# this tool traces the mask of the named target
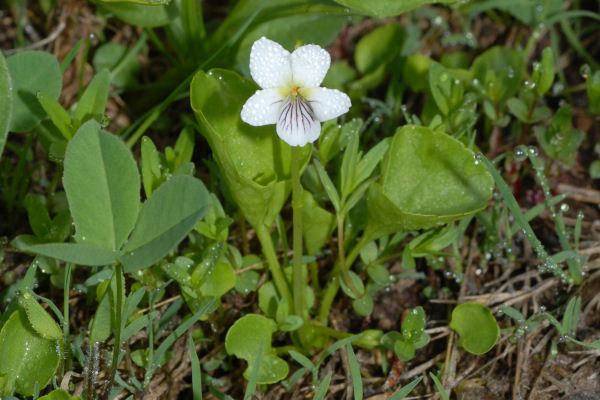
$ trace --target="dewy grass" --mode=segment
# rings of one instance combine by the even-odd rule
[[[562,280],[569,283],[573,282],[573,278],[566,274],[552,259],[533,231],[510,189],[495,167],[482,153],[477,155],[477,159],[482,161],[492,176],[498,189],[503,197],[503,201],[510,210],[516,222],[531,244],[534,250],[542,261],[540,268],[543,271],[548,271],[559,277]]]

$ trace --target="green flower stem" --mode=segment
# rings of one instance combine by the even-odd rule
[[[291,307],[293,303],[292,296],[284,276],[275,251],[271,237],[267,228],[262,225],[256,228],[256,233],[259,240],[270,271],[276,287],[280,295],[286,298]]]
[[[326,327],[328,320],[328,316],[330,309],[339,289],[340,284],[339,280],[339,276],[341,265],[338,259],[334,266],[332,276],[326,287],[321,303],[318,320],[322,324]],[[356,259],[360,253],[360,250],[373,239],[369,236],[363,236],[350,252],[346,258],[345,262],[347,266],[350,266]]]
[[[349,267],[352,263],[347,263],[346,260],[344,245],[344,216],[339,214],[338,213],[337,220],[338,242],[338,258],[340,262],[343,278],[346,284],[350,289],[356,296],[360,296],[361,294],[354,284],[349,274]]]
[[[302,199],[302,186],[300,180],[300,165],[299,156],[300,146],[292,146],[292,163],[291,167],[292,183],[293,184],[292,191],[293,227],[293,289],[294,313],[304,319],[303,287],[302,270],[302,210],[303,206]]]
[[[123,299],[123,283],[124,279],[123,272],[123,266],[118,262],[115,268],[116,280],[116,308],[115,313],[116,313],[113,354],[112,359],[110,376],[100,398],[103,399],[108,399],[117,371],[119,359],[119,354],[121,350],[122,317]]]

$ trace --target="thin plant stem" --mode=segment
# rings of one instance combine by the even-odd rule
[[[302,199],[302,186],[300,180],[300,165],[299,156],[300,146],[292,146],[292,160],[291,171],[293,188],[292,186],[293,231],[293,289],[294,313],[304,319],[303,295],[302,262],[302,210],[303,206]]]
[[[259,240],[270,271],[276,287],[280,295],[286,298],[290,307],[293,303],[293,299],[287,283],[278,260],[269,231],[265,226],[262,225],[256,228],[256,233]]]
[[[63,316],[64,320],[63,327],[63,339],[64,347],[63,352],[64,356],[63,369],[63,377],[65,371],[71,370],[70,336],[69,315],[69,292],[70,290],[72,273],[74,268],[72,263],[66,263],[65,267],[65,271],[63,295]]]
[[[147,330],[148,340],[148,353],[147,357],[148,361],[148,366],[147,364],[143,385],[144,388],[148,387],[149,384],[152,377],[153,368],[152,365],[154,358],[154,313],[155,303],[154,305],[155,292],[152,290],[148,293],[149,309]]]
[[[353,292],[358,296],[362,295],[361,294],[354,284],[349,274],[349,267],[352,263],[347,263],[346,260],[344,245],[344,216],[339,214],[338,213],[337,220],[338,244],[338,259],[340,263],[340,268],[343,275],[343,278],[346,284],[350,289]]]
[[[122,302],[123,292],[123,266],[118,262],[115,269],[116,279],[116,314],[114,338],[114,343],[112,359],[110,376],[102,393],[101,399],[108,399],[117,371],[119,359],[119,355],[121,348],[122,315],[122,310],[123,306]]]
[[[339,274],[341,266],[339,260],[335,263],[332,275],[325,289],[320,308],[319,313],[318,321],[325,326],[327,325],[328,316],[330,309],[340,287]],[[360,253],[360,250],[374,238],[367,236],[363,236],[359,242],[353,248],[345,259],[346,265],[352,265]]]

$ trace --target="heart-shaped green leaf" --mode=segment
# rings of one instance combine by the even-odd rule
[[[126,240],[135,223],[139,209],[140,191],[140,179],[136,163],[131,152],[119,138],[101,130],[97,122],[91,120],[80,127],[75,136],[68,144],[65,157],[63,182],[76,229],[76,242],[100,247],[111,250],[118,250]]]
[[[408,125],[397,131],[392,140],[389,150],[382,163],[382,177],[381,184],[372,184],[367,195],[368,212],[369,216],[365,233],[366,239],[372,240],[387,234],[401,231],[422,229],[446,223],[477,212],[486,206],[493,193],[493,181],[486,169],[475,157],[473,153],[457,140],[445,134],[426,127]]]
[[[32,129],[46,114],[36,98],[37,92],[43,92],[54,100],[58,99],[62,85],[62,76],[58,62],[51,53],[40,51],[23,51],[6,59],[12,85],[12,114],[9,131],[14,132],[26,132]]]
[[[491,312],[486,306],[478,303],[463,303],[455,308],[452,313],[452,318],[449,326],[456,331],[460,335],[459,343],[465,350],[473,354],[483,354],[489,351],[497,342],[500,332],[499,326]]]
[[[254,127],[241,121],[240,114],[243,103],[256,91],[256,85],[249,81],[230,71],[217,69],[207,72],[200,71],[195,75],[190,88],[191,104],[201,128],[202,133],[209,143],[224,179],[235,201],[254,228],[263,225],[270,226],[279,213],[291,190],[290,170],[291,148],[277,137],[274,126]],[[301,151],[301,164],[306,166],[311,150],[311,146],[305,146]]]
[[[44,388],[50,381],[58,366],[59,358],[57,341],[43,338],[32,328],[24,310],[18,309],[8,319],[0,331],[0,352],[2,359],[0,366],[0,396],[7,396],[15,392],[25,396],[33,395],[36,381],[40,390]]]
[[[227,352],[245,360],[248,362],[248,366],[244,373],[244,377],[248,380],[254,368],[260,347],[262,347],[262,352],[257,379],[257,383],[274,383],[283,379],[287,376],[289,368],[287,363],[275,354],[275,352],[271,346],[271,337],[276,328],[276,324],[272,321],[260,315],[254,314],[248,314],[235,322],[228,330],[225,341],[225,345]]]
[[[168,180],[159,187],[142,206],[135,227],[123,251],[125,254],[119,258],[124,267],[125,272],[130,272],[150,266],[164,256],[184,238],[206,212],[211,203],[210,195],[201,181],[190,176],[184,175],[177,175]]]

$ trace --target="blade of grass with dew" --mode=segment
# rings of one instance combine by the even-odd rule
[[[192,386],[193,400],[202,400],[202,387],[201,368],[199,359],[195,349],[194,341],[191,332],[189,332],[189,345],[190,357],[192,373]]]
[[[158,361],[162,359],[166,351],[175,343],[176,339],[185,333],[192,325],[212,308],[216,300],[215,298],[209,298],[205,303],[199,310],[199,311],[183,321],[171,334],[169,334],[156,350],[153,361],[153,367],[156,368]]]
[[[541,258],[547,268],[554,274],[565,280],[568,278],[564,272],[557,265],[553,263],[551,258],[533,231],[510,189],[493,164],[483,154],[479,153],[478,157],[484,164],[493,178],[498,189],[502,195],[506,206],[509,208],[516,222],[520,227],[532,246],[537,255]]]
[[[414,380],[410,383],[409,384],[404,386],[390,397],[389,400],[401,400],[405,398],[409,393],[411,393],[414,388],[422,381],[423,377],[421,376]]]
[[[254,363],[251,375],[248,382],[244,396],[244,400],[250,400],[254,394],[256,390],[257,383],[260,366],[264,345],[264,340],[261,340],[259,344],[258,354]]]
[[[361,374],[359,365],[356,356],[350,343],[345,345],[347,353],[351,376],[353,385],[354,399],[357,400],[363,400],[363,387]]]

